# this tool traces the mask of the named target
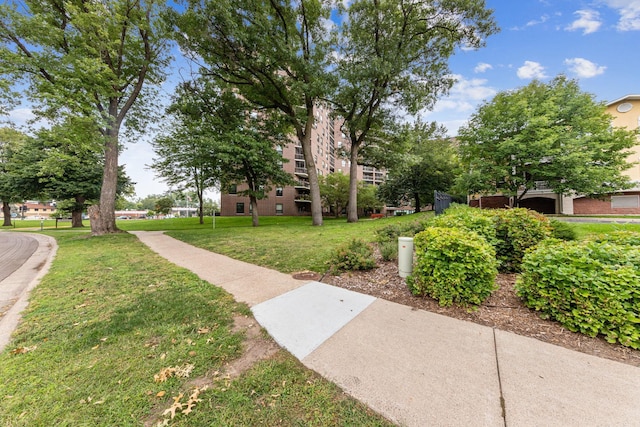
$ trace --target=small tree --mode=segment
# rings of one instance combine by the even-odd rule
[[[320,177],[320,189],[321,195],[324,205],[334,212],[335,217],[338,218],[347,205],[349,198],[349,177],[340,172],[336,172],[329,175]]]
[[[155,210],[158,214],[167,215],[170,213],[173,206],[173,201],[174,200],[169,197],[162,197],[164,198],[157,199],[155,205]]]
[[[629,180],[621,172],[630,166],[626,161],[631,149],[636,143],[636,132],[611,127],[611,117],[605,113],[605,105],[595,101],[592,95],[581,91],[576,81],[571,80],[559,75],[547,84],[537,81],[515,91],[498,93],[493,100],[482,105],[472,117],[468,125],[461,128],[458,138],[464,172],[457,185],[468,192],[493,193],[500,192],[515,199],[516,206],[528,191],[535,188],[538,182],[543,181],[558,194],[576,194],[599,195],[630,187]]]

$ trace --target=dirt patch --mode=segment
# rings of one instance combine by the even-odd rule
[[[497,279],[498,289],[476,311],[470,312],[463,308],[455,306],[449,307],[442,307],[433,299],[426,297],[416,297],[409,292],[404,279],[399,277],[397,263],[383,261],[377,253],[378,268],[369,271],[344,273],[338,276],[328,275],[322,278],[322,282],[348,289],[416,308],[451,317],[472,322],[529,337],[570,349],[640,367],[640,350],[634,350],[621,345],[608,343],[601,337],[591,337],[569,331],[555,321],[541,319],[536,312],[525,307],[514,291],[516,274],[500,274]]]
[[[268,335],[263,333],[261,328],[255,319],[251,316],[238,315],[234,317],[233,333],[244,332],[245,336],[243,354],[238,358],[225,365],[221,371],[212,371],[203,376],[192,378],[184,384],[183,388],[187,393],[195,389],[202,390],[222,385],[228,387],[229,382],[238,377],[252,367],[256,362],[270,358],[281,349]],[[163,420],[163,412],[167,409],[166,403],[157,405],[143,423],[144,427],[153,427]],[[149,344],[153,345],[156,339],[152,339]]]

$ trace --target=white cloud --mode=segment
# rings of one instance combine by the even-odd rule
[[[578,15],[579,18],[566,28],[567,31],[583,30],[583,34],[589,34],[594,32],[598,30],[602,23],[600,20],[600,16],[597,11],[589,10],[588,9],[575,11],[573,15]]]
[[[540,63],[532,61],[525,61],[524,65],[518,68],[517,72],[517,76],[521,79],[539,79],[547,77],[544,72],[544,67]]]
[[[493,69],[493,67],[491,64],[485,63],[478,63],[474,70],[475,73],[483,73],[489,70]]]
[[[620,19],[617,25],[617,29],[621,31],[629,31],[640,30],[640,0],[605,0],[604,3],[611,8],[616,10],[620,15]]]
[[[591,78],[604,73],[606,69],[606,66],[601,66],[586,59],[582,58],[571,58],[564,61],[567,66],[568,66],[570,71],[576,75],[581,78]]]
[[[548,22],[549,16],[547,15],[543,15],[537,20],[532,20],[526,23],[525,27],[529,27],[545,23],[547,20]]]

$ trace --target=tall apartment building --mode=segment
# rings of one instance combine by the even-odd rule
[[[264,199],[258,201],[258,211],[261,216],[285,215],[292,216],[311,215],[310,187],[308,178],[307,167],[301,147],[293,136],[292,142],[282,148],[283,164],[283,169],[292,175],[295,182],[294,186],[279,187],[272,189]],[[339,172],[349,175],[350,163],[344,153],[348,153],[349,139],[340,129],[341,122],[331,117],[331,109],[324,105],[318,105],[315,110],[315,121],[311,135],[311,147],[318,176]],[[221,216],[234,216],[251,215],[249,198],[236,193],[242,189],[244,184],[238,183],[237,187],[231,189],[229,193],[222,193],[220,206]],[[385,176],[384,172],[371,167],[358,166],[358,179],[377,186],[384,181]]]

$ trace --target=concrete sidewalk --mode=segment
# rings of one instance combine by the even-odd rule
[[[340,386],[348,393],[399,425],[418,426],[640,426],[640,368],[580,353],[510,333],[412,308],[321,283],[295,280],[288,275],[249,264],[193,247],[157,232],[135,232],[141,241],[165,258],[196,273],[199,277],[223,288],[250,306],[256,319],[280,345],[287,349],[307,366]]]

